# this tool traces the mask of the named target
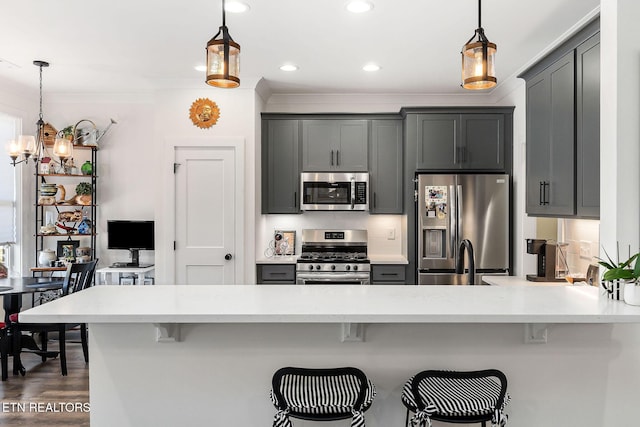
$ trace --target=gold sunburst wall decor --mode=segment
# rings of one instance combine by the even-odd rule
[[[220,115],[220,111],[216,103],[206,98],[200,98],[193,102],[190,109],[190,118],[195,126],[205,129],[215,125]]]

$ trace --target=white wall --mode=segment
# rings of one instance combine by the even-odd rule
[[[243,253],[238,258],[249,275],[245,280],[255,280],[254,268],[246,268],[254,264],[254,246],[256,197],[255,190],[255,122],[256,110],[255,93],[253,88],[236,89],[232,91],[210,88],[203,84],[200,89],[168,88],[151,93],[94,94],[56,94],[49,96],[47,119],[58,129],[82,119],[91,119],[103,130],[112,117],[118,122],[101,141],[98,156],[98,201],[97,248],[102,267],[114,261],[128,259],[128,251],[106,250],[106,220],[111,219],[154,219],[156,223],[156,251],[140,251],[141,262],[156,262],[156,283],[169,283],[173,281],[173,223],[169,223],[168,210],[173,208],[168,201],[173,188],[173,146],[177,141],[210,139],[214,140],[223,137],[241,137],[245,142],[244,158],[247,186],[237,189],[245,204],[245,215],[239,219],[244,226],[246,240],[237,242],[237,249]],[[220,114],[217,124],[208,129],[201,129],[193,125],[188,117],[191,103],[200,98],[209,98],[219,106]],[[32,232],[31,220],[26,227],[28,234]],[[33,265],[34,260],[28,259],[26,265]]]
[[[601,225],[600,229],[601,245],[610,254],[615,253],[616,243],[622,248],[626,248],[630,245],[633,251],[637,251],[640,245],[640,193],[638,184],[640,180],[640,170],[638,166],[640,158],[640,131],[639,127],[640,105],[640,47],[637,42],[640,35],[637,19],[640,14],[640,3],[634,0],[601,0],[601,144],[600,151]]]

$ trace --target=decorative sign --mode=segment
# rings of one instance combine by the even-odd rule
[[[220,115],[219,109],[216,103],[206,98],[200,98],[193,102],[190,109],[190,118],[194,125],[200,128],[205,129],[215,125]]]

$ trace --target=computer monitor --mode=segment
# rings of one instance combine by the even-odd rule
[[[139,250],[154,250],[155,245],[154,232],[154,221],[148,220],[107,220],[107,249],[125,249],[130,251],[131,255],[131,262],[121,266],[132,267],[146,267],[139,264]]]

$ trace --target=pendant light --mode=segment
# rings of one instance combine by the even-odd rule
[[[45,129],[44,131],[45,123],[43,119],[42,104],[42,67],[49,67],[49,63],[41,60],[36,60],[32,63],[39,67],[39,119],[36,124],[37,126],[37,133],[35,137],[31,135],[20,135],[17,141],[11,139],[6,146],[6,150],[12,161],[13,166],[19,163],[27,162],[31,157],[35,163],[41,160],[44,155],[45,147],[44,143]],[[16,161],[20,154],[24,157],[21,161]]]
[[[495,56],[497,48],[496,44],[490,42],[485,35],[481,23],[481,0],[478,0],[478,27],[473,35],[462,48],[462,87],[466,89],[475,90],[488,89],[494,87],[498,81],[495,75]]]
[[[240,45],[233,41],[226,26],[225,11],[225,0],[222,0],[222,25],[219,29],[218,33],[207,43],[207,70],[206,83],[212,86],[223,88],[237,88],[240,84],[239,73]]]

